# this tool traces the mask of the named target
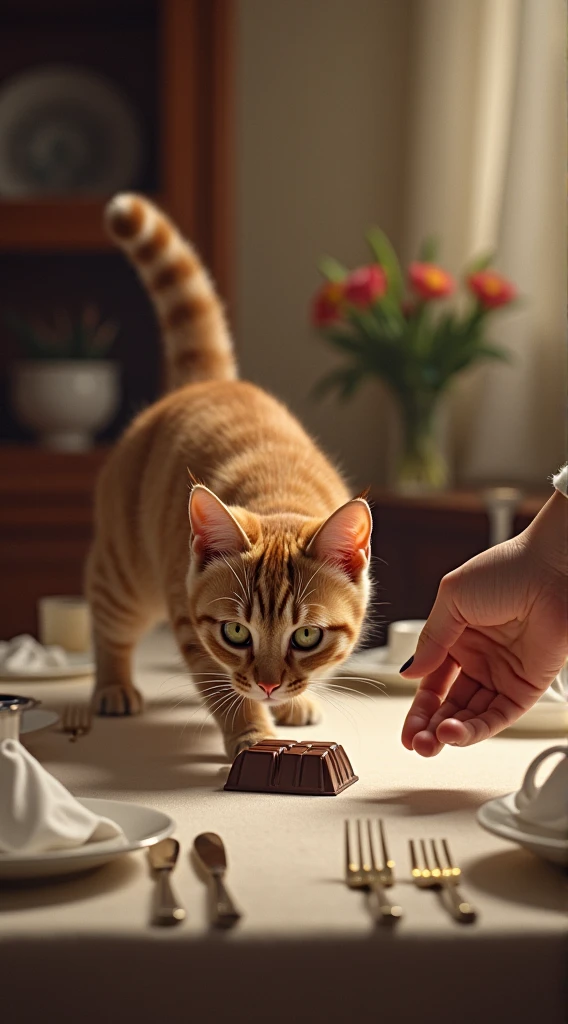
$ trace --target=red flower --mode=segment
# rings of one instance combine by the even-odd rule
[[[496,308],[509,303],[516,297],[517,291],[513,284],[500,275],[492,271],[481,271],[468,276],[467,283],[469,288],[476,296],[481,305],[489,309]]]
[[[441,268],[431,263],[413,262],[409,268],[409,283],[413,290],[424,299],[431,299],[446,296],[452,293],[456,287],[453,277]]]
[[[344,296],[344,287],[342,283],[334,282],[328,282],[322,286],[314,298],[312,306],[312,321],[315,326],[320,327],[324,327],[339,320],[341,315],[340,309]]]
[[[385,272],[379,265],[375,264],[357,269],[350,274],[345,283],[345,298],[348,303],[361,308],[367,308],[386,293],[388,283]]]

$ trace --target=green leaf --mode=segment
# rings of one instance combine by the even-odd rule
[[[419,262],[432,263],[437,260],[440,247],[439,237],[435,236],[429,236],[423,240],[419,248],[417,257]]]
[[[344,351],[351,353],[360,353],[364,344],[361,340],[351,333],[337,328],[330,328],[325,331],[324,336],[330,343]]]
[[[378,228],[374,227],[367,232],[366,237],[377,262],[384,270],[387,276],[389,294],[400,301],[403,293],[403,283],[400,265],[394,249],[385,233]]]
[[[475,352],[475,358],[494,359],[509,363],[513,363],[513,356],[511,352],[501,347],[487,344],[483,344],[476,347]]]
[[[320,399],[337,389],[340,398],[345,399],[355,392],[363,377],[363,373],[359,367],[341,367],[332,371],[325,376],[317,383],[312,392],[313,396],[317,399]]]
[[[319,264],[319,269],[323,276],[329,281],[333,283],[340,283],[348,276],[348,270],[334,258],[325,256],[322,259]]]
[[[464,272],[464,276],[467,277],[473,274],[486,269],[493,261],[495,257],[495,252],[492,250],[488,250],[487,252],[479,254],[478,256],[473,258],[467,265]]]

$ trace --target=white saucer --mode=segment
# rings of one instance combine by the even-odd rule
[[[564,701],[546,700],[541,699],[514,724],[503,731],[503,735],[513,735],[526,733],[565,737],[568,735],[568,702]]]
[[[18,856],[0,853],[0,879],[10,879],[39,878],[78,873],[103,864],[127,853],[151,846],[168,836],[174,831],[175,823],[169,816],[159,811],[132,803],[103,799],[81,799],[81,804],[98,815],[112,819],[123,831],[126,841],[121,837],[84,845],[72,850],[56,851]]]
[[[23,712],[21,717],[20,736],[35,733],[52,727],[59,721],[60,717],[55,711],[39,708],[34,708]]]
[[[568,839],[543,834],[536,831],[529,831],[530,826],[520,821],[516,810],[514,800],[515,793],[491,800],[480,807],[477,813],[477,818],[481,826],[490,832],[502,838],[516,843],[543,858],[557,864],[568,865]]]
[[[400,666],[388,661],[389,651],[387,647],[366,650],[356,653],[337,670],[337,675],[360,675],[362,679],[367,678],[386,684],[390,688],[394,688],[407,693],[414,693],[418,686],[418,680],[409,680],[402,677],[399,671]],[[350,687],[356,685],[356,680],[349,682]]]
[[[22,671],[12,670],[0,670],[0,680],[30,682],[49,680],[72,679],[94,674],[95,668],[92,653],[68,653],[67,657],[68,663],[64,665],[47,667],[47,668]]]

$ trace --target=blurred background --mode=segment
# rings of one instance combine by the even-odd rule
[[[371,484],[376,519],[375,552],[386,564],[379,572],[389,618],[426,616],[441,575],[480,549],[527,524],[547,498],[547,479],[566,457],[566,179],[565,12],[561,0],[3,0],[0,23],[0,571],[16,585],[0,597],[0,636],[36,628],[36,602],[43,593],[80,593],[82,565],[90,534],[93,485],[109,446],[133,415],[160,394],[161,352],[152,309],[134,273],[105,237],[100,214],[106,198],[121,189],[138,189],[155,198],[197,244],[225,297],[244,375],[284,398],[359,489]],[[499,311],[491,326],[491,341],[510,351],[511,363],[485,362],[457,376],[439,411],[435,435],[448,467],[444,487],[400,489],[394,468],[401,442],[396,403],[384,380],[369,374],[352,398],[314,398],[314,386],[340,359],[309,322],[312,298],[321,281],[317,262],[328,253],[350,269],[372,261],[364,234],[374,224],[387,234],[405,270],[425,238],[436,236],[441,244],[435,261],[458,279],[471,259],[492,250],[498,271],[513,283],[522,300]]]

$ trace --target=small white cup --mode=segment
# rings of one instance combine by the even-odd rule
[[[414,655],[419,637],[426,620],[399,620],[390,624],[388,630],[388,661],[394,665],[401,666]]]
[[[51,645],[59,645],[69,652],[88,652],[91,648],[91,619],[88,603],[81,597],[49,596],[40,599],[38,603],[39,637],[40,641],[44,646]]]
[[[568,840],[568,746],[557,746],[548,748],[536,757],[527,770],[520,790],[516,793],[514,798],[519,817],[525,822],[549,834],[560,835]],[[536,773],[541,764],[551,755],[556,753],[564,755],[562,760],[558,763],[542,786],[538,787],[535,782]]]

